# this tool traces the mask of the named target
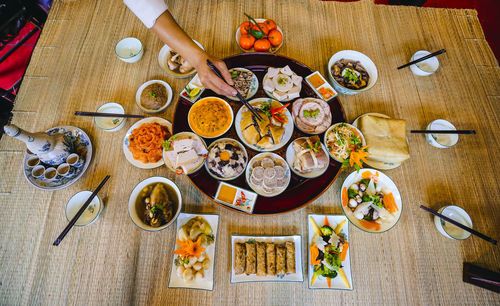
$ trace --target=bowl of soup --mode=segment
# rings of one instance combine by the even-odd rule
[[[163,177],[151,177],[142,181],[133,189],[129,198],[128,208],[129,216],[134,224],[141,229],[145,231],[154,232],[162,230],[166,228],[174,222],[180,213],[182,205],[182,195],[175,183],[168,179]]]
[[[221,136],[229,130],[233,122],[233,111],[229,104],[224,100],[217,97],[206,97],[193,104],[188,113],[188,123],[192,131],[198,135],[205,138],[215,138]]]

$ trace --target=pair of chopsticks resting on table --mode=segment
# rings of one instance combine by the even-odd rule
[[[252,113],[259,121],[263,119],[262,118],[259,114],[250,104],[241,94],[238,90],[236,95],[239,99]],[[207,64],[215,74],[227,84],[221,73],[210,60],[207,59]]]
[[[428,59],[446,52],[446,50],[445,49],[441,49],[441,50],[434,52],[423,57],[417,59],[401,66],[397,67],[398,70],[409,66],[417,63]]]
[[[69,223],[53,243],[54,246],[58,246],[80,217],[83,213],[88,207],[92,201],[93,199],[102,188],[108,180],[110,177],[110,175],[107,175],[101,182],[99,185],[89,197]]]
[[[145,116],[141,115],[123,114],[109,113],[91,112],[77,111],[73,114],[79,116],[102,117],[110,117],[131,118],[145,118],[143,117]]]
[[[474,130],[412,130],[409,132],[413,133],[428,134],[476,134],[476,131]]]
[[[443,215],[438,212],[431,209],[423,205],[420,205],[420,208],[444,220],[460,228],[489,242],[496,245],[497,241],[487,236],[468,227],[448,217]]]

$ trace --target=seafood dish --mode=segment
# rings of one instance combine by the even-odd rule
[[[190,174],[201,168],[207,156],[208,151],[205,144],[201,138],[194,133],[186,132],[181,132],[170,137],[164,144],[163,158],[168,168],[178,174]]]
[[[287,150],[287,161],[293,171],[298,175],[310,178],[320,176],[329,165],[329,158],[320,140],[319,136],[315,136],[298,138],[292,142]]]
[[[220,182],[218,189],[214,198],[216,201],[225,205],[248,213],[252,213],[257,198],[257,194],[248,190],[222,182]]]
[[[246,178],[249,185],[254,191],[260,195],[270,197],[275,196],[283,192],[287,187],[290,181],[290,174],[288,165],[280,156],[272,153],[261,153],[252,158],[247,169]]]
[[[179,200],[176,192],[173,187],[165,183],[157,182],[158,183],[153,183],[146,186],[140,191],[138,196],[137,196],[135,205],[138,216],[142,216],[142,221],[147,225],[154,227],[159,227],[168,223],[174,216],[177,210]]]
[[[401,197],[395,185],[390,178],[381,172],[369,169],[362,169],[361,171],[353,173],[347,177],[342,187],[341,194],[342,205],[344,212],[348,218],[353,224],[362,229],[369,232],[383,232],[393,227],[400,217],[402,206]]]
[[[233,119],[233,113],[229,104],[225,101],[216,97],[206,97],[196,102],[190,109],[188,115],[188,123],[191,129],[197,134],[202,137],[209,138],[214,138],[222,135],[231,127]]]
[[[182,213],[178,216],[175,248],[173,252],[173,263],[170,275],[169,287],[182,288],[192,288],[209,290],[213,290],[213,271],[215,256],[216,235],[218,226],[218,215],[198,215]]]
[[[309,134],[319,134],[325,132],[332,123],[332,114],[329,105],[325,101],[314,98],[302,98],[293,102],[292,111],[293,116],[296,127],[303,132]]]
[[[152,123],[145,123],[133,130],[129,138],[129,149],[132,154],[134,159],[138,160],[144,163],[155,163],[162,159],[162,145],[164,140],[169,138],[171,135],[166,126],[163,126],[156,122]]]
[[[347,123],[338,123],[330,127],[325,134],[325,138],[324,142],[331,157],[335,160],[342,163],[349,158],[351,150],[355,150],[359,147],[366,145],[366,143],[363,134],[355,127]]]
[[[224,180],[234,179],[244,172],[248,161],[246,150],[238,141],[228,138],[224,138],[216,141],[211,144],[208,149],[208,154],[206,162],[206,166],[209,173],[216,178]]]
[[[355,90],[359,90],[364,88],[368,86],[369,79],[369,75],[365,69],[360,63],[359,61],[355,61],[344,59],[340,59],[334,63],[331,69],[332,76],[337,83],[344,87]]]
[[[309,253],[309,274],[309,288],[338,289],[353,290],[351,277],[348,235],[348,223],[345,216],[335,215],[309,215],[308,221]]]
[[[267,72],[263,79],[263,88],[266,94],[270,97],[284,102],[292,100],[299,97],[302,86],[302,77],[293,72],[288,65],[284,67],[278,68],[270,67]]]
[[[302,281],[300,245],[300,236],[287,236],[265,237],[243,236],[232,236],[232,275],[231,279],[232,283],[250,281]]]
[[[143,89],[140,95],[140,105],[144,108],[149,110],[156,111],[162,108],[166,104],[167,104],[169,100],[169,96],[167,90],[163,84],[157,83],[152,83]]]
[[[319,97],[325,101],[328,101],[337,95],[337,94],[333,88],[318,71],[316,71],[305,78],[306,81]]]
[[[291,116],[286,107],[288,105],[283,105],[277,101],[265,98],[251,100],[250,103],[257,112],[263,119],[259,120],[244,106],[241,107],[236,120],[237,127],[239,122],[239,130],[237,128],[237,132],[243,142],[251,148],[260,151],[270,151],[275,150],[285,145],[288,140],[291,136],[293,131],[293,126],[290,121]]]
[[[257,92],[259,85],[258,79],[256,75],[250,70],[243,68],[233,68],[229,70],[232,79],[234,83],[233,87],[237,89],[245,99],[249,99],[253,97]],[[228,96],[228,98],[235,101],[240,101],[237,97]]]

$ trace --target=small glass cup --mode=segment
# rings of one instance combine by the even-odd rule
[[[459,134],[425,134],[426,138],[429,144],[435,147],[440,148],[450,148],[457,144],[459,138]],[[438,119],[433,121],[427,126],[426,130],[449,130],[451,131],[456,130],[455,126],[448,121],[443,119]]]
[[[436,72],[439,67],[439,61],[436,56],[430,58],[412,65],[410,65],[410,68],[413,73],[418,76],[428,76]],[[419,51],[418,51],[412,56],[411,61],[413,61],[423,57],[432,53],[428,52],[430,51],[421,50]]]
[[[468,238],[472,234],[444,220],[437,216],[434,216],[434,222],[437,229],[441,234],[448,238],[456,240],[463,240]],[[472,229],[472,221],[470,217],[465,210],[457,206],[453,205],[441,207],[438,212],[445,216],[458,222]]]
[[[96,221],[99,217],[101,213],[103,205],[97,194],[91,202],[87,208],[79,218],[74,225],[81,227],[91,224]],[[72,196],[72,198],[66,203],[66,212],[65,210],[67,220],[70,221],[76,214],[92,193],[91,191],[81,191]]]
[[[129,63],[134,63],[138,61],[142,58],[143,52],[143,47],[141,42],[139,39],[132,37],[122,38],[116,45],[115,50],[116,55],[123,61]]]
[[[111,132],[118,131],[123,127],[125,122],[125,118],[119,117],[94,117],[94,121],[97,126],[104,131]],[[97,110],[98,113],[108,113],[125,114],[125,111],[121,104],[110,102],[99,107]]]

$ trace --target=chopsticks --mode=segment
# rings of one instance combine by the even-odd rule
[[[146,116],[141,115],[123,114],[109,113],[91,112],[77,111],[73,114],[79,116],[102,117],[111,117],[130,118],[143,118]]]
[[[412,130],[409,132],[414,133],[434,134],[476,134],[476,131],[474,130]]]
[[[77,213],[53,243],[54,246],[58,246],[64,238],[74,225],[79,218],[88,207],[91,202],[93,199],[102,188],[106,182],[107,182],[111,175],[107,175],[101,182],[100,184],[94,191],[82,206]]]
[[[252,113],[259,121],[263,119],[262,118],[258,113],[250,104],[241,94],[238,90],[236,95],[239,99]],[[207,64],[217,76],[225,82],[225,81],[220,71],[215,67],[211,61],[207,59]]]
[[[462,224],[431,209],[423,205],[419,207],[434,215],[462,229],[471,233],[491,243],[496,245],[497,241],[487,236],[468,227]]]
[[[410,62],[401,66],[397,67],[397,69],[401,69],[417,63],[428,59],[446,52],[446,50],[444,49],[440,49],[442,50],[437,51],[425,56]]]

